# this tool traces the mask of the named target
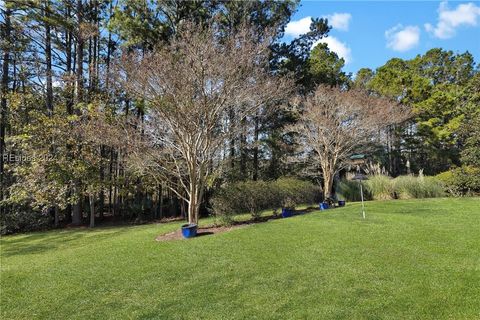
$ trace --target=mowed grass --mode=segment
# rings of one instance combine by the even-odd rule
[[[1,319],[402,319],[480,319],[480,198],[459,199],[404,200],[367,203],[367,219],[362,221],[359,203],[347,204],[347,207],[261,223],[221,234],[161,243],[154,241],[156,235],[177,229],[181,223],[174,223],[128,227],[55,231],[3,237],[1,241]]]

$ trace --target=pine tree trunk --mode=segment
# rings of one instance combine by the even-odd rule
[[[112,207],[113,201],[112,202],[113,192],[113,169],[114,151],[112,147],[110,150],[110,154],[109,173],[109,200],[108,207],[109,213],[113,215],[113,205]]]
[[[45,21],[45,49],[46,71],[46,107],[49,115],[53,115],[53,94],[52,71],[52,56],[51,39],[51,35],[49,19],[50,13],[49,0],[46,0],[45,5],[44,11]]]
[[[66,108],[68,114],[73,114],[73,99],[74,92],[73,94],[74,87],[72,81],[72,32],[70,28],[66,28],[65,33],[65,40],[66,50],[65,54],[66,58],[66,73],[68,78],[66,82]],[[70,9],[71,8],[67,7],[65,15],[66,20],[70,19]]]
[[[73,205],[72,224],[77,226],[82,224],[82,217],[81,200],[78,201],[78,202]]]
[[[159,218],[163,218],[163,186],[164,185],[160,184],[159,197]]]
[[[54,226],[57,227],[59,226],[59,209],[57,205],[54,208]]]
[[[77,21],[78,25],[77,32],[77,46],[76,55],[77,53],[76,61],[77,65],[76,70],[76,103],[83,103],[83,59],[84,41],[81,29],[81,27],[83,24],[83,5],[82,0],[77,0]]]
[[[5,137],[7,122],[7,100],[9,77],[10,48],[11,36],[11,15],[12,13],[8,6],[8,1],[5,1],[6,8],[5,11],[5,25],[4,29],[5,31],[3,36],[4,40],[7,44],[4,49],[3,60],[2,76],[1,85],[0,118],[1,116],[0,123],[0,202],[4,197],[4,163],[5,141]],[[3,206],[0,206],[0,216],[3,216],[4,210]]]
[[[78,197],[78,201],[73,205],[72,222],[73,225],[81,225],[83,216],[82,211],[82,198],[78,185],[75,185],[73,189],[74,194]]]
[[[83,5],[82,0],[77,0],[77,34],[76,61],[77,65],[76,70],[76,103],[78,104],[83,102],[83,48],[84,42],[81,27],[83,23]],[[79,188],[77,184],[74,191],[77,195],[79,199],[77,203],[75,204],[73,209],[72,224],[76,225],[81,224],[82,216],[83,216],[82,209],[82,197]],[[81,111],[77,108],[76,111],[78,113]]]
[[[95,195],[91,194],[89,195],[90,213],[90,226],[92,229],[95,225]]]

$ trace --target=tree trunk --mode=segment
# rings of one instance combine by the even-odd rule
[[[258,180],[259,162],[259,144],[258,146],[259,140],[259,120],[258,115],[256,115],[254,121],[254,138],[253,167],[253,180],[256,181]]]
[[[78,202],[73,205],[72,224],[77,226],[82,224],[82,213],[81,204],[81,200],[78,201]]]
[[[324,170],[323,174],[324,178],[324,199],[326,199],[330,197],[333,185],[333,181],[334,173],[328,170]]]
[[[66,86],[66,108],[68,114],[73,114],[74,84],[73,86],[72,79],[72,31],[70,28],[66,28],[65,32],[66,46],[66,53],[65,51],[66,59],[66,69],[67,77]],[[65,17],[66,20],[70,19],[70,8],[71,7],[67,6]]]
[[[189,201],[188,202],[188,222],[191,223],[198,224],[198,220],[199,210],[201,199],[202,197],[200,188],[195,178],[194,177],[190,179]]]
[[[102,187],[100,191],[99,198],[99,218],[102,219],[103,217],[104,212],[105,194],[104,188]],[[104,166],[103,161],[102,161],[99,168],[100,172],[100,182],[102,186],[104,185],[105,175],[105,170]],[[100,156],[102,160],[104,159],[105,155],[105,147],[101,145],[100,150]]]
[[[68,114],[71,115],[73,114],[74,88],[72,80],[72,30],[66,26],[65,30],[65,38],[66,74],[67,78],[66,83],[66,109]],[[73,208],[71,204],[68,204],[66,211],[66,215],[65,219],[67,223],[73,222],[72,219],[73,219],[72,214]],[[70,5],[66,4],[65,16],[65,20],[70,20]],[[68,190],[68,196],[71,196],[72,190]],[[70,151],[71,145],[66,146]]]
[[[55,206],[54,207],[54,226],[57,227],[59,226],[59,209],[57,205]]]
[[[160,184],[159,195],[159,217],[160,219],[163,218],[163,184]]]
[[[105,62],[106,64],[106,74],[105,85],[105,89],[107,93],[107,98],[109,94],[110,73],[110,63],[112,51],[112,45],[113,45],[111,32],[110,28],[108,33],[107,48],[107,53]],[[109,23],[113,13],[113,1],[110,1],[109,10]]]
[[[78,27],[77,25],[76,60],[76,101],[74,101],[78,104],[83,102],[83,50],[84,42],[81,27],[83,23],[83,5],[82,0],[77,0],[77,19]],[[83,218],[82,207],[82,197],[80,193],[77,184],[74,191],[77,195],[79,199],[77,203],[74,205],[72,219],[72,224],[77,225],[81,224],[82,216]],[[80,111],[77,107],[76,110],[78,115]]]
[[[76,61],[77,65],[76,72],[76,102],[79,103],[83,102],[83,57],[84,41],[81,29],[83,22],[83,7],[82,0],[77,0],[77,21],[78,25],[77,32],[77,46],[76,55],[77,53]]]
[[[195,197],[191,197],[188,204],[189,204],[188,209],[188,223],[191,224],[198,224],[199,206],[198,199],[195,199]]]
[[[78,191],[78,187],[76,185],[73,192],[79,197],[79,200],[73,205],[72,222],[73,225],[78,225],[82,224],[82,220],[83,216],[82,211],[82,198]]]
[[[10,18],[12,13],[7,5],[9,1],[5,1],[5,28],[4,41],[7,43],[4,49],[3,60],[2,78],[1,85],[1,98],[0,105],[1,109],[0,114],[1,119],[0,122],[0,202],[4,197],[4,163],[5,141],[5,135],[7,123],[7,100],[9,77],[10,48],[11,26],[11,22]],[[0,211],[1,209],[0,215],[3,215],[3,206],[0,206]]]
[[[45,21],[45,49],[46,71],[46,106],[48,114],[53,115],[53,94],[52,71],[52,56],[51,39],[51,35],[49,19],[50,13],[50,7],[49,0],[46,0],[45,5],[44,11]]]
[[[232,135],[230,138],[230,165],[231,169],[234,169],[235,165],[235,137]],[[235,120],[235,114],[233,110],[232,109],[229,113],[229,120],[232,124]]]
[[[246,120],[244,119],[243,118],[241,122],[242,126],[242,130],[243,128],[240,138],[240,154],[241,152],[240,159],[240,172],[241,176],[245,178],[247,173],[247,152],[246,147],[247,149],[247,143],[246,141],[247,137]]]
[[[92,229],[95,225],[95,195],[91,194],[89,195],[90,213],[90,226]]]
[[[110,154],[109,173],[109,203],[108,208],[109,206],[109,213],[113,215],[113,205],[112,207],[113,201],[112,202],[113,192],[113,169],[114,151],[112,147],[110,150]]]

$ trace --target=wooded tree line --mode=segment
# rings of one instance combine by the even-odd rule
[[[433,174],[478,158],[479,81],[478,69],[470,53],[458,54],[436,48],[410,61],[392,59],[376,70],[361,69],[355,78],[343,71],[344,62],[323,43],[311,48],[317,40],[329,34],[328,20],[312,19],[310,31],[288,43],[282,42],[283,30],[298,6],[298,1],[240,1],[54,0],[5,0],[1,10],[1,115],[0,148],[2,231],[9,232],[53,225],[91,223],[106,216],[127,220],[155,219],[182,215],[196,221],[199,212],[207,213],[209,195],[221,184],[242,180],[271,180],[287,175],[299,175],[305,167],[287,159],[298,156],[296,133],[288,129],[301,118],[304,102],[299,107],[290,99],[294,96],[307,97],[317,90],[318,85],[335,86],[341,90],[353,89],[414,108],[410,121],[395,121],[382,132],[373,156],[393,175],[424,168],[426,173]]]

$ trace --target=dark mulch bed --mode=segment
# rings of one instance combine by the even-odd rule
[[[212,226],[202,227],[198,228],[197,233],[197,237],[201,236],[217,234],[218,233],[226,232],[253,224],[266,222],[273,219],[278,219],[282,216],[278,214],[271,214],[273,215],[263,216],[259,218],[242,221],[234,222],[233,226]],[[165,234],[161,234],[154,239],[157,241],[181,240],[185,239],[182,235],[181,229]],[[303,214],[308,213],[312,211],[319,210],[315,207],[309,207],[303,210],[296,210],[295,215]]]
[[[197,233],[197,237],[201,236],[217,234],[218,233],[226,232],[247,226],[249,224],[237,224],[239,225],[227,226],[216,226],[204,227],[198,228]],[[182,235],[181,229],[165,234],[160,235],[155,238],[156,241],[181,240],[185,239]]]

